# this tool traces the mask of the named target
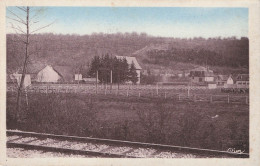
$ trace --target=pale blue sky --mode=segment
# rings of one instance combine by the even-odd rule
[[[78,34],[82,35],[86,34],[99,33],[135,32],[139,33],[144,32],[152,36],[191,38],[192,37],[227,37],[234,36],[239,37],[248,37],[248,8],[194,8],[172,7],[45,7],[46,9],[42,16],[40,26],[56,20],[54,24],[47,28],[41,31],[41,33],[48,32],[59,34]],[[7,34],[13,31],[7,27]],[[14,7],[8,7],[9,10],[15,10]],[[9,15],[8,10],[6,15]]]

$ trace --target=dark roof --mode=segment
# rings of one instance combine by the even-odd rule
[[[46,64],[37,63],[35,64],[28,64],[27,67],[27,72],[25,73],[30,74],[36,74],[47,66]],[[22,68],[23,70],[22,66],[18,68],[17,71],[14,72],[21,74],[22,72]]]
[[[199,71],[212,72],[213,74],[213,71],[208,69],[208,68],[202,66],[198,66],[200,67],[197,67],[189,71]]]
[[[73,81],[74,77],[74,72],[72,67],[66,66],[53,66],[45,64],[37,63],[33,64],[29,64],[27,68],[27,74],[29,74],[33,76],[32,79],[35,79],[36,75],[43,69],[47,66],[48,66],[52,67],[54,71],[55,71],[62,77],[63,81],[64,81],[68,82]],[[22,68],[19,68],[18,73],[22,73]]]
[[[249,74],[238,74],[236,78],[236,81],[249,81]]]
[[[27,68],[27,73],[30,74],[37,74],[38,73],[48,65],[37,63],[39,64],[29,64]]]
[[[64,81],[69,82],[74,80],[74,72],[72,67],[64,66],[54,66],[53,69],[62,77]]]
[[[217,80],[226,81],[228,80],[229,76],[230,75],[217,75]]]

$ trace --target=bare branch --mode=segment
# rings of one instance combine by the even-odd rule
[[[50,26],[51,25],[56,21],[53,21],[53,22],[45,26],[39,28],[31,32],[31,34],[32,34],[40,30]]]
[[[25,12],[27,12],[26,9],[26,8],[16,6],[17,8]]]
[[[16,27],[11,23],[11,28],[12,28],[19,31],[20,32],[24,34],[25,34],[27,33],[22,30]]]
[[[26,25],[26,22],[16,14],[7,8],[8,11],[13,15],[19,19],[22,23]]]
[[[25,23],[13,18],[6,16],[6,18],[16,21],[25,25],[27,25]]]

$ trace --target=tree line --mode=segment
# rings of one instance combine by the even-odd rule
[[[123,83],[129,81],[130,81],[135,84],[137,83],[138,79],[138,78],[135,65],[131,63],[130,67],[125,58],[121,59],[114,57],[113,57],[108,54],[107,54],[100,57],[101,56],[94,56],[91,62],[90,68],[88,72],[88,75],[92,77],[98,77],[99,82],[102,83]]]
[[[79,64],[77,63],[84,64],[86,71],[89,66],[92,59],[95,55],[101,56],[107,53],[125,56],[130,55],[146,47],[150,47],[147,52],[143,52],[137,55],[136,56],[140,63],[149,66],[153,66],[153,64],[164,66],[171,66],[175,61],[187,63],[202,64],[230,67],[239,67],[243,66],[248,67],[249,51],[249,40],[245,37],[240,39],[234,38],[211,38],[207,39],[201,38],[186,39],[174,38],[157,37],[135,34],[96,34],[79,36],[81,35],[65,35],[43,34],[35,34],[30,36],[31,43],[30,48],[31,52],[30,61],[35,62],[42,62],[50,64],[54,66],[69,66],[73,68]],[[7,69],[14,69],[21,64],[21,58],[18,57],[24,52],[24,47],[22,43],[16,42],[18,36],[14,34],[7,34]],[[166,45],[166,49],[156,49],[155,45]]]
[[[247,38],[241,38],[240,40],[233,38],[235,39],[214,39],[216,40],[210,39],[207,40],[203,39],[195,39],[192,41],[187,40],[180,43],[176,43],[176,45],[170,45],[167,49],[163,50],[154,49],[150,49],[146,52],[145,57],[142,62],[146,64],[154,64],[167,66],[171,66],[173,62],[180,62],[196,64],[202,65],[221,66],[235,67],[236,68],[244,67],[248,68],[249,64],[249,42]],[[201,44],[197,45],[196,46],[196,41]]]

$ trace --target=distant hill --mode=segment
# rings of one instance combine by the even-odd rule
[[[120,34],[96,34],[80,36],[81,35],[56,35],[47,33],[49,34],[42,34],[32,35],[30,39],[31,43],[29,50],[31,54],[30,57],[30,63],[36,63],[49,64],[55,66],[66,66],[75,69],[79,66],[83,66],[83,70],[87,71],[89,67],[91,59],[96,55],[101,56],[107,54],[113,55],[136,56],[138,60],[144,69],[151,68],[155,68],[163,70],[169,69],[176,70],[183,70],[191,68],[198,65],[209,65],[219,71],[226,72],[226,70],[240,72],[248,72],[249,43],[247,38],[243,38],[239,39],[231,38],[222,39],[218,38],[207,39],[199,38],[189,39],[167,38],[149,36],[145,34],[130,33]],[[12,72],[18,69],[22,64],[23,56],[25,48],[23,44],[17,41],[18,39],[16,35],[8,34],[7,37],[7,71]]]

